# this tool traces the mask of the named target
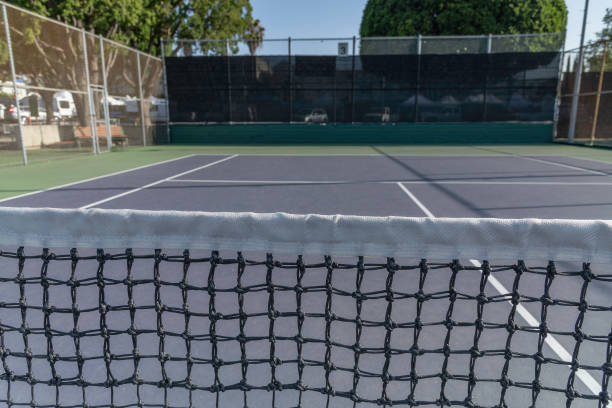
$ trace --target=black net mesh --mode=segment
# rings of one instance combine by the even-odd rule
[[[534,267],[523,261],[504,265],[473,262],[357,258],[299,257],[286,261],[271,254],[229,254],[188,252],[76,250],[31,252],[21,248],[0,253],[0,317],[1,403],[7,406],[68,407],[135,406],[158,407],[209,406],[237,407],[454,406],[607,406],[612,354],[609,293],[612,275],[589,264],[544,262]],[[546,340],[553,335],[572,355],[566,361],[547,348]],[[522,308],[530,308],[540,323],[534,326],[521,321]],[[601,384],[594,393],[581,383],[586,371]],[[500,292],[499,283],[510,289]]]

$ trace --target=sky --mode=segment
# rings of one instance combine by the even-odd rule
[[[359,34],[359,28],[362,15],[367,0],[251,0],[255,17],[260,19],[266,30],[265,38],[286,38],[290,36],[294,38],[351,37]],[[582,20],[585,0],[565,0],[569,11],[566,45],[565,50],[579,47]],[[585,41],[595,38],[596,32],[601,31],[603,25],[602,21],[606,7],[612,7],[610,0],[590,0]]]

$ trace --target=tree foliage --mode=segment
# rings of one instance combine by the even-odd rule
[[[469,35],[492,34],[548,33],[564,31],[567,23],[567,10],[564,0],[400,0],[368,0],[363,14],[360,31],[361,37],[432,35]]]
[[[253,21],[252,14],[252,7],[249,0],[70,0],[13,0],[10,2],[45,16],[51,17],[125,44],[151,54],[160,55],[160,38],[209,38],[234,40],[244,38]]]
[[[599,72],[601,69],[603,54],[604,42],[608,42],[606,58],[604,69],[607,71],[612,71],[612,8],[607,8],[606,13],[603,18],[604,28],[596,34],[596,40],[589,44],[586,50],[586,70]]]

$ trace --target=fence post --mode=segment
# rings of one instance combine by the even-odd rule
[[[229,122],[231,125],[232,119],[232,108],[231,89],[232,91],[231,82],[230,57],[229,52],[230,52],[229,39],[226,39],[226,50],[227,72],[227,85],[228,99],[227,97],[228,103],[228,114]]]
[[[604,41],[604,47],[601,66],[596,99],[595,107],[594,118],[592,125],[590,140],[590,144],[593,145],[594,143],[595,136],[598,118],[599,108],[604,76],[606,61],[608,46],[608,41]]]
[[[568,137],[568,142],[572,143],[574,141],[578,107],[580,87],[581,87],[581,80],[584,50],[584,42],[589,0],[585,0],[585,7],[584,11],[580,45],[578,60],[579,60],[574,80],[574,92],[573,92],[571,109],[569,130]]]
[[[24,141],[21,119],[21,114],[17,90],[16,74],[10,34],[6,5],[2,3],[3,19],[5,27],[5,32],[8,50],[11,73],[15,102],[15,106],[17,114],[17,121],[18,137],[22,154],[23,165],[27,165],[28,163],[27,153]]]
[[[491,60],[490,55],[492,51],[492,34],[488,34],[486,39],[487,68],[486,73],[484,80],[483,103],[483,121],[487,121],[487,104],[488,82],[488,77],[489,71],[491,64]]]
[[[355,73],[356,51],[356,36],[353,36],[353,40],[352,43],[353,47],[352,60],[352,71],[351,92],[351,123],[355,123]]]
[[[144,114],[144,101],[142,89],[142,75],[140,58],[141,56],[139,52],[136,53],[137,59],[138,83],[138,88],[140,103],[140,112],[141,126],[141,130],[143,141],[143,146],[147,146],[146,137],[145,117]]]
[[[163,82],[165,95],[166,107],[166,131],[167,143],[169,144],[171,143],[170,130],[170,104],[168,92],[167,77],[166,65],[165,54],[165,41],[163,37],[160,40],[161,51],[163,70]]]
[[[105,56],[103,36],[99,36],[99,41],[101,60],[103,87],[104,103],[103,101],[104,117],[106,134],[108,149],[110,152],[112,144],[112,138],[110,128],[110,121],[109,98],[107,81]]]
[[[417,34],[417,75],[416,80],[414,110],[414,122],[418,122],[418,103],[420,88],[420,77],[421,65],[422,43],[422,38],[421,34]]]
[[[557,86],[556,90],[554,110],[553,117],[553,141],[558,138],[559,114],[560,108],[562,101],[562,83],[564,79],[563,65],[565,58],[565,47],[566,35],[564,32],[563,43],[559,51],[560,55],[560,60],[558,65],[557,78]]]
[[[86,82],[88,97],[89,105],[90,123],[92,142],[94,154],[99,153],[98,139],[96,132],[97,131],[96,120],[94,104],[91,87],[90,78],[88,55],[87,49],[86,34],[85,30],[83,29],[81,30],[82,38],[85,70]],[[110,144],[108,148],[110,152]]]
[[[292,123],[293,115],[293,88],[292,67],[293,69],[292,60],[292,42],[291,37],[288,37],[288,66],[289,70],[288,74],[289,78],[289,117],[288,119],[289,123]]]

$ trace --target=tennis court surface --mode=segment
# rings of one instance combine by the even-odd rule
[[[577,220],[609,220],[612,213],[612,162],[557,155],[394,155],[379,150],[377,155],[191,155],[3,200],[1,207],[75,209],[71,212],[0,210],[6,231],[12,213],[27,229],[55,228],[59,233],[36,237],[23,250],[10,244],[0,256],[0,301],[0,355],[4,369],[0,398],[4,404],[47,406],[126,406],[317,407],[430,406],[559,406],[590,407],[608,406],[608,379],[612,372],[612,286],[610,221],[572,221]],[[320,214],[315,216],[189,214],[179,221],[177,213],[84,212],[80,209]],[[169,244],[157,252],[159,241],[129,241],[156,230]],[[477,221],[472,218],[567,220],[550,225],[537,221]],[[421,217],[426,219],[399,219],[324,217],[334,215]],[[218,236],[202,225],[229,230],[228,241],[214,240]],[[440,240],[440,257],[429,252],[428,240]],[[67,244],[66,235],[84,246],[76,252]],[[106,232],[125,232],[113,241]],[[464,218],[445,225],[444,217]],[[57,243],[47,251],[42,248],[46,242]],[[320,247],[306,245],[320,239]]]

